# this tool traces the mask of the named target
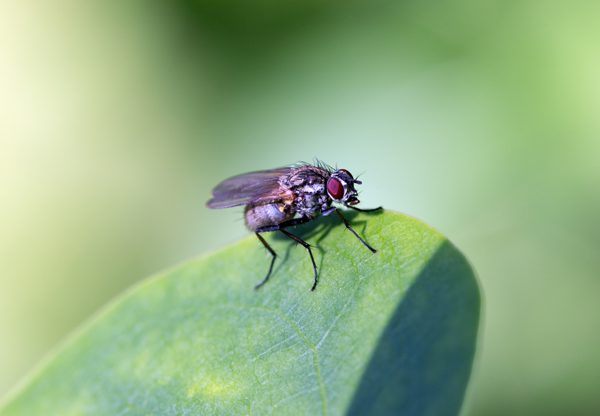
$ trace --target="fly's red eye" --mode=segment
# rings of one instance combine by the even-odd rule
[[[327,190],[330,196],[334,199],[339,200],[343,198],[344,194],[344,188],[342,182],[336,178],[330,178],[327,183]]]

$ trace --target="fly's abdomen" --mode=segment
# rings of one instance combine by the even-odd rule
[[[277,225],[294,217],[294,213],[287,209],[290,206],[280,203],[275,203],[273,204],[269,204],[253,206],[247,206],[245,212],[245,219],[247,227],[251,230],[254,231],[262,227]]]

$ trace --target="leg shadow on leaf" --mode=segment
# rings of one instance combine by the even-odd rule
[[[334,215],[317,218],[309,223],[288,228],[292,232],[323,252],[319,246],[322,241],[327,238],[331,231],[336,227],[342,227],[344,226],[338,217]],[[356,221],[356,217],[360,214],[354,211],[344,211],[344,215],[354,228],[362,234],[363,238],[366,238],[365,234],[367,229],[368,221],[366,218],[360,221]],[[274,232],[272,237],[277,241],[290,241],[290,239],[278,232]],[[376,213],[361,214],[365,216],[370,216],[381,215],[381,211]],[[353,235],[349,238],[355,238]]]
[[[326,252],[320,245],[321,241],[327,236],[336,224],[331,221],[334,218],[318,218],[318,219],[307,224],[291,227],[288,229],[311,245],[318,254],[318,270],[321,271],[323,263],[324,256]],[[285,252],[277,266],[274,268],[273,275],[276,275],[280,268],[288,261],[291,249],[299,244],[288,237],[278,232],[273,234],[273,239],[276,241],[285,242],[289,244],[285,247]]]
[[[320,217],[308,223],[288,228],[288,229],[311,245],[318,254],[318,264],[317,268],[321,278],[323,262],[326,252],[322,247],[321,242],[327,238],[332,230],[336,227],[345,227],[339,218],[333,214],[325,217]],[[275,275],[278,271],[288,260],[291,248],[299,244],[278,232],[273,232],[273,239],[276,241],[284,241],[289,243],[282,258],[283,259],[274,269],[272,274]],[[344,215],[356,230],[360,225],[360,232],[365,239],[365,233],[367,228],[368,220],[355,221],[359,213],[355,211],[344,210]],[[381,215],[382,211],[370,213],[364,213],[361,215],[368,216]],[[348,233],[347,238],[357,238]],[[361,244],[358,240],[356,243]]]
[[[420,415],[457,415],[460,411],[471,371],[476,345],[480,308],[480,300],[477,282],[472,270],[465,258],[453,245],[447,242],[441,246],[410,287],[405,298],[392,315],[368,364],[348,409],[347,415],[383,415],[394,414],[407,416]]]

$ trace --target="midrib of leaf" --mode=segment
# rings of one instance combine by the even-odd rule
[[[322,414],[327,416],[327,397],[324,382],[322,377],[319,359],[318,346],[311,342],[307,335],[303,331],[299,325],[290,318],[286,316],[283,312],[279,310],[256,305],[237,305],[241,310],[252,309],[262,310],[262,311],[273,314],[280,320],[290,327],[298,336],[303,342],[307,348],[311,351],[313,358],[313,366],[317,384],[320,395],[322,406]]]

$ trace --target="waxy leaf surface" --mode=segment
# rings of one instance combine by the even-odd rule
[[[321,277],[316,292],[310,292],[313,271],[304,248],[274,234],[267,238],[279,254],[271,280],[257,292],[253,288],[267,270],[270,256],[254,236],[218,251],[190,261],[144,281],[111,303],[74,335],[4,403],[0,415],[166,415],[227,414],[238,415],[357,414],[456,415],[461,409],[476,346],[480,301],[476,279],[467,261],[440,233],[412,218],[391,212],[368,214],[347,213],[353,225],[378,252],[372,255],[333,215],[292,230],[312,243]]]

